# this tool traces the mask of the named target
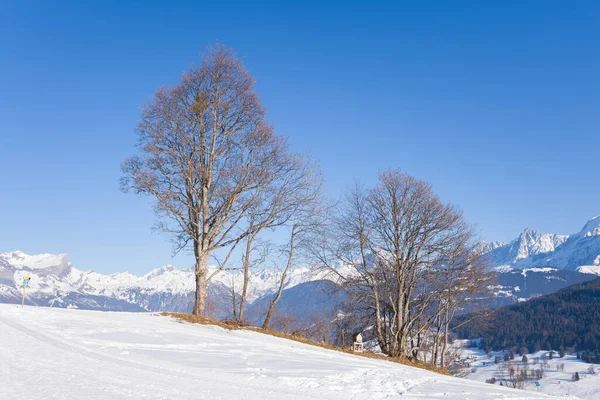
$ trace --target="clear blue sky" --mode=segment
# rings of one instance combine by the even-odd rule
[[[119,191],[120,162],[134,151],[134,130],[142,105],[160,85],[175,85],[182,71],[198,61],[201,51],[217,40],[236,49],[258,82],[257,89],[278,132],[289,137],[294,149],[309,152],[320,160],[330,194],[337,195],[356,178],[372,183],[379,169],[397,167],[432,183],[443,199],[460,205],[485,240],[510,240],[527,227],[549,232],[574,233],[600,211],[600,3],[593,1],[507,1],[339,2],[294,2],[265,3],[245,2],[9,1],[0,2],[0,251],[67,253],[78,268],[109,272],[127,270],[140,274],[167,263],[190,267],[191,257],[179,256],[172,260],[169,239],[150,230],[154,217],[148,201]]]

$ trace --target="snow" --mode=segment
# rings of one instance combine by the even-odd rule
[[[579,267],[593,265],[600,265],[599,259],[600,255],[600,215],[588,221],[579,232],[571,235],[562,235],[551,233],[541,233],[527,228],[519,237],[507,244],[503,245],[484,243],[480,244],[479,248],[486,251],[493,266],[502,269],[508,266],[513,268],[552,267],[568,270],[575,270]]]
[[[506,244],[505,242],[499,241],[490,242],[482,241],[483,242],[479,242],[475,248],[476,251],[481,254],[487,253],[497,248],[505,246]]]
[[[117,313],[29,307],[23,309],[14,305],[0,305],[0,398],[39,399],[199,399],[244,399],[248,400],[295,399],[378,399],[388,398],[468,400],[483,399],[536,399],[555,398],[542,394],[532,393],[446,376],[407,366],[345,354],[249,331],[228,331],[218,327],[180,323],[170,318],[144,313]]]
[[[41,269],[56,266],[67,266],[68,262],[67,254],[50,254],[28,255],[20,251],[15,251],[8,253],[0,253],[0,265],[3,261],[8,264],[17,269],[24,269],[25,267],[29,269]]]
[[[548,368],[544,370],[544,377],[538,380],[540,384],[539,392],[552,394],[561,398],[568,398],[572,396],[582,399],[596,400],[600,398],[600,373],[592,374],[588,373],[589,364],[577,359],[575,355],[567,354],[561,359],[556,350],[554,358],[548,361]],[[494,376],[497,380],[500,375],[498,367],[494,362],[495,355],[503,359],[504,352],[493,352],[489,356],[483,351],[476,348],[462,348],[460,358],[464,360],[470,358],[470,368],[476,368],[475,372],[468,375],[467,379],[480,382],[484,382]],[[541,360],[544,355],[548,355],[549,351],[541,351],[531,354],[527,354],[529,371],[540,368],[539,363],[533,366],[533,362],[536,357]],[[525,385],[524,390],[538,393],[534,381],[528,381]],[[510,361],[520,368],[524,365],[519,355],[515,353],[515,359]],[[570,379],[575,372],[579,373],[580,381],[574,382]],[[463,345],[468,341],[458,340],[453,344],[457,346]],[[558,372],[556,367],[564,363],[564,372]],[[599,365],[594,365],[596,370],[600,369]]]
[[[516,239],[509,244],[509,253],[512,259],[512,262],[527,258],[532,255],[550,252],[554,250],[568,239],[568,235],[548,234],[542,233],[529,229],[525,229],[523,233]]]
[[[531,299],[527,298],[521,298],[520,296],[517,300],[517,302],[522,303],[520,302],[525,302]]]
[[[587,265],[581,266],[577,268],[577,272],[589,274],[592,274],[600,276],[600,265],[597,264],[600,263],[600,256],[599,256],[594,261],[595,265]]]
[[[545,267],[536,267],[532,268],[524,268],[520,271],[523,276],[527,276],[527,272],[536,272],[541,273],[548,272],[552,272],[557,270],[557,268]]]
[[[586,237],[596,236],[600,235],[600,216],[596,216],[586,223],[586,224],[582,229],[580,233],[580,235],[582,235]]]

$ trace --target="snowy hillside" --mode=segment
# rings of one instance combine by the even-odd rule
[[[266,400],[273,399],[434,399],[463,400],[504,399],[549,399],[553,397],[441,375],[408,366],[350,355],[248,331],[227,331],[218,327],[180,323],[170,318],[143,313],[103,313],[90,311],[28,307],[22,309],[17,306],[1,304],[0,312],[0,398],[15,399],[201,399],[205,400],[226,399]]]
[[[600,216],[592,219],[586,223],[580,232],[571,235],[545,234],[533,230],[527,229],[516,239],[507,244],[499,242],[487,243],[481,243],[480,248],[489,255],[492,265],[501,270],[505,267],[521,268],[536,267],[550,267],[587,273],[600,274]]]

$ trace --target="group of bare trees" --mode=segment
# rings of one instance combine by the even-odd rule
[[[440,200],[429,184],[396,170],[381,172],[377,184],[368,189],[358,185],[346,195],[345,201],[336,209],[324,237],[320,240],[317,255],[322,264],[337,274],[355,302],[361,304],[375,330],[375,336],[382,352],[391,356],[425,360],[445,367],[446,361],[449,325],[456,311],[481,292],[489,280],[483,260],[473,248],[473,230],[467,225],[459,209]]]
[[[199,66],[184,73],[178,86],[159,89],[144,109],[138,126],[139,152],[123,164],[122,189],[153,197],[159,219],[158,228],[173,235],[175,252],[190,248],[195,257],[196,296],[193,314],[206,314],[207,284],[213,276],[226,268],[232,259],[241,259],[243,282],[239,296],[233,291],[233,313],[238,320],[244,320],[250,272],[265,257],[259,246],[262,233],[276,228],[287,236],[279,285],[265,317],[263,326],[268,326],[290,270],[302,256],[310,253],[314,262],[334,273],[350,296],[354,308],[363,312],[363,323],[373,326],[380,349],[389,356],[427,359],[444,366],[449,325],[455,313],[480,292],[486,281],[483,262],[473,248],[473,234],[458,208],[440,201],[430,185],[396,170],[382,172],[376,185],[370,188],[355,186],[336,207],[324,208],[321,196],[322,177],[314,162],[291,151],[283,138],[276,135],[266,120],[265,110],[254,91],[254,80],[231,49],[217,45],[209,49]],[[211,256],[215,259],[218,269],[210,275],[208,267]],[[431,343],[429,356],[425,356],[425,342]]]

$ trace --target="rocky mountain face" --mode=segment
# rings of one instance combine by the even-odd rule
[[[585,224],[581,231],[571,235],[545,234],[527,229],[516,239],[507,244],[498,242],[481,244],[481,249],[489,256],[492,266],[500,270],[510,268],[552,267],[564,270],[600,274],[600,216],[592,219]]]
[[[483,248],[491,255],[493,266],[499,266],[510,265],[520,260],[524,260],[531,256],[543,253],[551,252],[567,240],[568,236],[564,235],[550,234],[543,234],[533,230],[525,229],[523,233],[516,239],[507,244],[500,242],[494,242]]]

